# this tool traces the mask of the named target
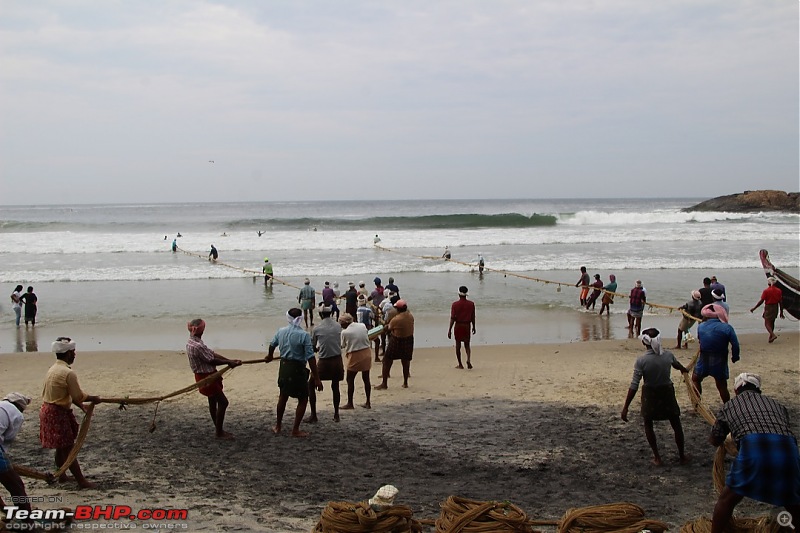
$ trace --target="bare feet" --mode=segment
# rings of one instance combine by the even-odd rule
[[[461,364],[458,365],[454,368],[460,369],[464,369],[463,365]]]
[[[273,434],[277,435],[281,433],[281,429],[282,429],[280,424],[277,425],[272,428],[272,430]]]
[[[403,383],[402,388],[408,388],[408,384],[407,383]]]
[[[306,423],[310,424],[314,424],[318,422],[318,418],[314,415],[315,416],[310,416],[304,419],[303,422]]]
[[[340,406],[340,410],[350,410],[354,409],[354,405],[352,403],[348,403],[341,407]]]
[[[672,348],[673,349],[681,349],[681,345],[678,345]]]
[[[691,456],[689,454],[685,454],[684,456],[679,458],[679,461],[678,461],[680,465],[684,465],[689,464],[691,460]]]
[[[652,464],[657,467],[662,466],[663,462],[662,462],[661,458],[655,458],[652,460]]]
[[[338,413],[336,414],[335,414],[333,419],[336,423],[340,422],[340,418]]]
[[[58,480],[59,483],[63,483],[70,482],[76,480],[71,476],[69,476],[65,474],[61,475]]]
[[[469,361],[467,364],[467,368],[470,369],[474,368],[473,367],[471,363]]]
[[[777,339],[777,335],[774,335],[774,334],[770,336],[768,342],[770,343],[775,342],[773,341]]]
[[[382,384],[375,386],[375,390],[385,390],[389,387],[386,386],[388,385]]]
[[[371,409],[371,405],[368,401],[367,403],[361,405],[362,408]]]
[[[228,432],[223,431],[221,434],[216,434],[216,438],[218,439],[225,440],[235,440],[235,439],[234,435]]]
[[[300,438],[304,438],[309,437],[310,433],[304,431],[298,430],[293,430],[291,434],[292,437]]]
[[[87,480],[83,480],[85,481],[79,483],[78,486],[81,489],[92,489],[96,488],[96,484],[92,483]]]

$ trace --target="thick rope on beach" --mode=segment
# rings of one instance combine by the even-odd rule
[[[412,517],[413,512],[410,507],[402,505],[394,505],[376,512],[367,502],[329,502],[321,514],[321,518],[311,533],[422,533],[422,525]]]
[[[632,503],[622,502],[610,504],[593,506],[575,509],[569,509],[559,523],[558,533],[601,533],[606,532],[629,533],[638,533],[644,530],[649,530],[655,533],[659,533],[668,530],[668,525],[663,522],[646,518],[644,509]]]
[[[480,502],[456,496],[449,496],[446,501],[440,504],[441,510],[440,516],[435,522],[435,532],[440,533],[460,533],[522,532],[530,533],[534,531],[525,512],[515,505],[507,501],[501,502],[494,501]]]
[[[140,405],[150,403],[156,403],[155,413],[150,428],[150,432],[155,431],[155,414],[161,401],[180,395],[189,393],[218,379],[224,374],[235,367],[226,366],[226,367],[188,386],[168,394],[156,397],[134,398],[129,397],[115,398],[99,398],[97,402],[89,404],[85,407],[83,422],[81,422],[76,440],[64,464],[54,473],[46,473],[27,467],[14,464],[13,468],[20,476],[43,480],[52,483],[68,470],[77,457],[87,438],[95,405],[101,403],[109,403],[118,404],[120,409],[124,409],[128,405]],[[264,363],[264,359],[242,361],[243,365],[249,364]]]
[[[782,529],[778,523],[770,517],[766,516],[756,518],[740,518],[732,517],[725,531],[728,533],[779,533]],[[680,533],[711,533],[711,520],[705,517],[701,517],[681,527]]]

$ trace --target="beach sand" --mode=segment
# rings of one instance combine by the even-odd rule
[[[271,434],[277,396],[277,363],[258,364],[236,369],[225,375],[225,390],[231,402],[225,428],[236,435],[236,441],[215,440],[205,398],[195,392],[163,402],[158,409],[155,432],[149,432],[155,406],[130,406],[126,411],[107,404],[98,405],[80,460],[85,473],[99,488],[79,491],[73,483],[50,486],[41,481],[26,479],[28,494],[46,501],[34,504],[40,508],[85,505],[127,505],[134,509],[189,509],[188,520],[177,529],[217,531],[311,531],[327,502],[367,500],[383,484],[394,484],[400,491],[395,503],[412,506],[416,519],[436,519],[447,496],[456,495],[479,500],[509,500],[535,519],[558,519],[570,508],[625,501],[641,505],[649,518],[666,521],[674,531],[689,520],[710,515],[717,497],[712,484],[713,449],[707,442],[710,425],[693,412],[678,372],[673,371],[691,465],[680,467],[669,422],[657,422],[656,431],[665,466],[654,468],[639,414],[639,396],[634,400],[628,424],[618,417],[630,382],[633,362],[644,349],[636,338],[575,343],[474,347],[473,370],[457,370],[453,348],[428,348],[415,350],[409,389],[400,388],[401,367],[395,364],[387,391],[372,391],[372,410],[342,411],[341,423],[333,423],[329,382],[318,398],[319,424],[303,426],[312,433],[306,440],[288,436],[296,400],[290,399],[281,436]],[[80,344],[74,367],[85,391],[105,397],[161,396],[194,382],[182,351],[81,352]],[[796,431],[800,420],[800,334],[784,332],[774,344],[766,343],[766,334],[742,335],[742,361],[730,367],[732,376],[746,370],[762,375],[764,392],[788,406]],[[18,439],[8,448],[13,462],[46,471],[52,469],[53,451],[41,449],[38,439],[38,413],[43,376],[55,358],[50,352],[0,354],[3,393],[17,390],[34,397]],[[737,515],[758,516],[777,512],[773,507],[746,499],[737,509]],[[721,404],[713,383],[706,381],[705,401],[714,413]],[[264,357],[264,352],[217,350],[227,356],[246,360]],[[687,365],[697,346],[675,353]],[[355,402],[363,403],[363,385],[357,379]],[[372,385],[379,383],[379,368],[372,368]],[[672,331],[665,332],[665,345],[671,346]]]

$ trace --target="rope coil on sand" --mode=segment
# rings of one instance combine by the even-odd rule
[[[321,518],[311,533],[422,533],[422,525],[412,517],[413,512],[410,507],[402,505],[394,505],[382,510],[376,511],[366,502],[353,503],[349,502],[329,502],[321,514]]]
[[[528,533],[533,532],[526,514],[522,509],[507,501],[503,502],[492,501],[480,502],[456,496],[449,496],[446,501],[440,504],[441,510],[440,516],[435,522],[435,532],[440,533],[459,533],[523,532]]]

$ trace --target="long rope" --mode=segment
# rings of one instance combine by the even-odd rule
[[[501,273],[505,276],[510,276],[546,284],[552,284],[557,286],[557,290],[560,291],[562,286],[571,288],[574,284],[551,280],[544,279],[517,273],[500,269],[496,269],[484,266],[485,271]],[[644,304],[650,309],[657,308],[667,309],[671,312],[676,310],[681,312],[687,318],[700,322],[702,319],[693,316],[676,306],[654,303],[648,301]],[[477,265],[473,263],[462,262],[457,260],[431,256],[411,256],[417,258],[455,263],[475,269]],[[610,291],[603,288],[590,287],[594,290],[600,290],[602,293],[611,295],[612,297],[629,298],[627,294]],[[388,252],[402,254],[401,252],[384,247],[377,244],[374,246],[380,250]]]
[[[74,444],[67,458],[60,468],[55,473],[44,473],[31,468],[20,465],[13,465],[14,470],[21,476],[43,480],[52,483],[65,473],[74,462],[87,438],[95,405],[102,403],[109,403],[118,404],[120,409],[124,409],[128,405],[141,405],[149,403],[156,403],[155,413],[150,428],[151,433],[155,428],[155,415],[161,402],[168,399],[191,392],[207,385],[219,379],[226,373],[236,367],[226,366],[226,367],[186,387],[162,396],[138,398],[124,397],[101,397],[95,402],[88,404],[84,409],[84,417],[82,421]],[[261,359],[242,361],[242,365],[265,363],[266,359]],[[280,360],[277,356],[274,360]]]

